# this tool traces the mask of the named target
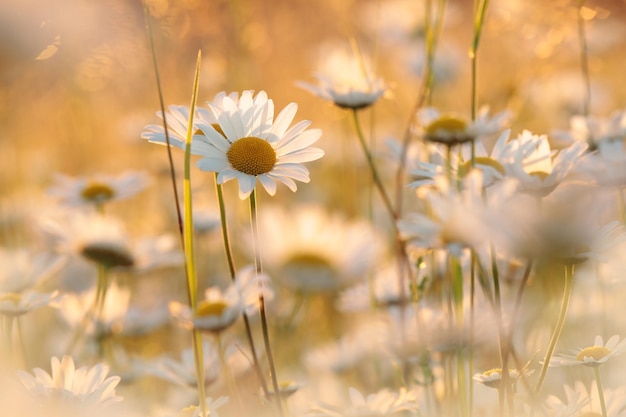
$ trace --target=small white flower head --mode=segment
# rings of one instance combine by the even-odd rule
[[[272,197],[276,193],[277,181],[282,182],[294,192],[298,188],[294,180],[309,183],[309,170],[302,163],[320,159],[324,154],[323,150],[309,146],[320,138],[322,132],[318,129],[307,130],[311,121],[302,121],[289,128],[297,111],[296,103],[289,103],[274,119],[274,103],[263,90],[253,97],[253,91],[247,90],[242,93],[237,101],[225,96],[219,103],[209,103],[210,109],[218,123],[200,122],[199,127],[206,137],[196,141],[197,154],[203,157],[196,164],[203,171],[217,172],[219,185],[236,178],[239,183],[239,198],[246,199],[255,188],[257,180]]]
[[[279,381],[278,386],[279,395],[283,400],[293,395],[299,390],[305,386],[305,384],[301,383],[291,380],[286,380],[284,381]],[[275,394],[271,385],[268,388],[269,400],[272,401]]]
[[[425,140],[429,142],[442,144],[448,146],[453,146],[474,141],[479,138],[487,137],[503,130],[505,125],[510,117],[509,112],[502,112],[490,118],[487,107],[482,109],[479,116],[474,122],[470,121],[460,116],[450,113],[440,113],[436,108],[423,108],[418,111],[417,116],[420,129],[418,133]]]
[[[522,191],[538,197],[545,197],[557,188],[579,161],[587,148],[587,143],[578,142],[565,149],[560,150],[555,157],[546,135],[535,135],[526,130],[516,138],[508,143],[504,152],[505,161],[504,165],[507,175],[518,180]]]
[[[121,222],[111,217],[106,217],[96,213],[76,213],[72,215],[68,214],[62,221],[49,220],[43,224],[43,231],[51,240],[57,251],[64,254],[78,255],[108,268],[121,267],[132,267],[135,263],[135,259],[131,250],[129,239]]]
[[[198,302],[194,312],[189,307],[178,302],[173,302],[169,305],[171,314],[180,321],[183,326],[194,329],[214,333],[219,333],[231,326],[242,313],[244,306],[239,290],[236,286],[232,285],[224,292],[219,287],[210,287],[205,292],[205,298]]]
[[[228,397],[221,396],[214,400],[210,397],[206,397],[206,406],[207,416],[201,416],[202,411],[202,407],[196,405],[187,407],[180,411],[175,417],[219,417],[217,409],[221,407],[229,401]]]
[[[486,386],[493,388],[499,388],[502,384],[503,380],[502,375],[502,368],[494,368],[480,373],[478,373],[473,376],[473,380]],[[508,374],[508,382],[513,385],[518,379],[521,375],[519,371],[515,369],[509,369]],[[533,371],[524,370],[523,373],[525,375],[529,375],[533,373]]]
[[[17,371],[17,376],[22,384],[37,401],[55,401],[65,403],[69,405],[80,405],[104,407],[120,401],[122,397],[115,395],[115,388],[120,381],[120,377],[116,376],[107,377],[109,369],[106,364],[99,364],[90,368],[86,367],[76,368],[72,357],[67,355],[60,359],[54,356],[51,360],[52,375],[39,368],[33,370],[34,376],[21,370]]]
[[[27,249],[16,249],[0,248],[0,283],[0,294],[7,293],[18,293],[33,288],[59,270],[65,262],[65,257],[54,254],[37,254]]]
[[[572,351],[572,354],[565,354],[557,355],[550,360],[550,367],[582,365],[592,367],[596,367],[606,362],[611,358],[620,354],[626,350],[626,339],[620,340],[619,335],[614,335],[605,344],[601,336],[596,336],[593,346],[582,348]]]
[[[328,212],[326,208],[316,205],[301,205],[290,210],[277,207],[268,207],[259,216],[259,232],[261,236],[274,236],[263,241],[264,260],[273,280],[291,289],[306,292],[330,292],[345,288],[365,279],[369,270],[379,262],[382,249],[380,244],[381,238],[376,230],[368,222],[360,220],[349,220],[338,214]]]
[[[129,198],[135,195],[147,187],[149,183],[148,175],[143,172],[126,172],[116,176],[100,174],[89,177],[79,177],[75,178],[61,174],[56,174],[54,178],[55,184],[49,189],[49,194],[59,199],[61,203],[72,207],[89,206],[93,206],[100,207],[109,202]]]
[[[38,308],[46,306],[56,306],[56,302],[61,298],[58,291],[54,291],[50,293],[44,294],[39,293],[29,290],[22,293],[8,293],[0,294],[0,315],[11,317],[20,316]]]
[[[345,407],[333,406],[327,404],[321,403],[311,411],[308,415],[312,416],[355,417],[383,417],[392,415],[402,412],[408,412],[408,415],[416,415],[418,409],[417,394],[402,387],[399,391],[395,391],[388,389],[384,389],[376,393],[365,396],[356,388],[350,387],[349,392],[350,404]]]
[[[552,137],[565,146],[568,146],[576,142],[587,142],[590,150],[595,150],[599,144],[604,142],[623,141],[626,137],[626,111],[621,111],[616,111],[606,118],[591,116],[586,117],[582,115],[577,115],[570,118],[570,129],[567,131],[558,130],[552,133]]]
[[[371,106],[385,93],[386,88],[382,79],[375,76],[362,56],[349,53],[342,49],[334,49],[324,56],[321,67],[315,75],[318,80],[318,86],[302,82],[296,84],[319,97],[332,102],[339,107],[349,109],[361,109]]]

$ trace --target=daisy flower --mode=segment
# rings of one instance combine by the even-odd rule
[[[588,143],[591,150],[596,149],[600,143],[614,141],[622,141],[626,136],[626,111],[616,111],[606,118],[594,116],[589,116],[577,115],[570,118],[570,129],[567,131],[557,130],[552,133],[552,137],[561,145],[568,146],[576,142],[584,142]]]
[[[51,360],[52,371],[51,375],[38,367],[33,370],[34,376],[21,370],[17,370],[17,376],[24,387],[38,400],[48,399],[53,400],[57,399],[65,402],[105,407],[122,400],[122,397],[115,395],[115,388],[121,380],[118,376],[106,377],[109,370],[106,364],[99,364],[90,368],[86,367],[76,368],[72,357],[67,355],[60,359],[54,356]]]
[[[439,143],[448,146],[452,146],[476,140],[478,138],[490,136],[502,130],[510,117],[510,113],[506,111],[500,113],[490,118],[488,108],[482,108],[476,120],[472,122],[458,115],[442,113],[435,108],[427,107],[419,110],[417,114],[419,128],[418,135],[424,138],[427,142]]]
[[[365,396],[356,388],[350,387],[349,392],[350,404],[345,407],[339,407],[321,403],[307,414],[311,416],[354,417],[382,417],[391,415],[402,412],[408,412],[408,415],[417,415],[418,408],[417,395],[413,392],[402,388],[398,391],[393,391],[388,389],[384,389],[376,393]]]
[[[592,181],[602,186],[622,188],[626,186],[626,147],[623,140],[614,141],[608,140],[597,143],[597,151],[585,157],[576,168],[576,172],[584,175],[592,179]]]
[[[11,317],[23,315],[35,309],[53,304],[60,299],[59,291],[55,291],[45,294],[39,293],[28,290],[22,293],[6,293],[0,295],[0,314]]]
[[[575,350],[570,354],[555,355],[550,361],[550,367],[581,365],[596,367],[606,362],[611,358],[620,354],[626,349],[626,339],[620,340],[619,335],[614,335],[605,344],[601,336],[596,336],[593,345]]]
[[[494,368],[474,375],[473,380],[491,388],[499,388],[502,382],[502,368]],[[508,374],[508,379],[509,383],[513,384],[517,381],[521,374],[518,370],[514,369],[509,369]],[[524,370],[523,372],[524,376],[532,374],[532,370],[528,371]]]
[[[61,174],[56,174],[54,178],[54,184],[49,190],[49,194],[58,199],[62,203],[69,206],[101,206],[107,202],[125,199],[133,196],[147,187],[149,183],[148,175],[143,172],[127,172],[117,176],[100,174],[89,177],[79,177],[75,178]]]
[[[544,197],[551,193],[565,178],[579,161],[581,157],[587,148],[587,143],[578,142],[554,155],[546,135],[535,135],[526,130],[515,139],[509,142],[504,152],[506,160],[504,165],[507,175],[518,180],[522,191],[538,197]]]
[[[34,287],[55,273],[61,268],[65,261],[64,257],[53,254],[36,254],[29,250],[25,249],[16,249],[0,248],[0,277],[0,295],[4,293],[18,293]]]
[[[336,49],[325,54],[322,67],[315,76],[318,80],[318,86],[298,81],[297,85],[321,98],[332,102],[339,107],[350,109],[360,109],[368,107],[377,101],[384,93],[386,88],[382,79],[375,76],[361,57],[357,57],[340,49]]]
[[[265,240],[263,249],[265,262],[272,278],[287,287],[300,291],[310,292],[323,291],[334,291],[347,287],[363,280],[367,277],[367,273],[379,261],[382,250],[380,245],[381,237],[368,221],[348,220],[337,214],[329,213],[325,208],[315,205],[301,205],[290,211],[277,207],[268,207],[259,217],[259,232],[261,236],[276,236]]]
[[[171,314],[185,327],[215,333],[219,333],[232,325],[243,312],[244,306],[239,290],[236,286],[232,285],[224,292],[217,287],[210,287],[205,292],[205,298],[199,302],[195,311],[192,311],[188,306],[178,302],[171,302],[169,306]]]
[[[221,184],[236,178],[239,183],[239,198],[246,199],[253,190],[258,180],[270,195],[275,195],[277,181],[282,182],[294,192],[297,188],[295,181],[309,182],[309,171],[302,163],[317,160],[323,156],[324,152],[317,148],[309,147],[321,137],[321,130],[317,129],[306,130],[311,122],[302,121],[289,128],[297,110],[297,104],[289,103],[274,119],[274,103],[263,90],[253,97],[253,91],[243,91],[238,101],[225,96],[220,103],[209,103],[210,109],[219,125],[199,120],[199,126],[206,138],[197,141],[197,153],[203,157],[196,164],[202,170],[218,173],[217,181]]]
[[[210,397],[206,397],[206,405],[207,415],[213,417],[219,417],[219,414],[217,413],[217,409],[223,406],[229,401],[228,397],[221,396],[214,400]],[[202,409],[198,406],[194,405],[185,408],[178,413],[175,417],[201,417]]]

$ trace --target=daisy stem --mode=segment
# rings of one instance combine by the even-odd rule
[[[455,256],[451,256],[450,261],[452,276],[452,293],[457,321],[457,329],[461,337],[463,337],[464,329],[463,290],[463,274],[459,259]],[[457,374],[458,394],[462,416],[467,416],[467,385],[465,369],[465,357],[463,348],[459,348],[457,355]]]
[[[488,8],[489,0],[479,0],[474,3],[474,36],[469,55],[471,62],[471,118],[473,122],[476,118],[477,104],[477,79],[478,65],[477,54],[484,25],[487,8]]]
[[[236,268],[230,242],[230,238],[224,198],[222,184],[219,184],[217,180],[218,173],[215,173],[215,185],[219,208],[223,243],[226,257],[232,282],[235,283],[236,273]],[[257,374],[261,387],[265,396],[269,398],[269,393],[259,362],[253,338],[249,319],[245,309],[243,309],[243,316],[247,338],[250,346],[254,369]]]
[[[588,58],[588,50],[585,31],[585,21],[583,17],[582,9],[586,0],[578,0],[578,12],[577,16],[578,28],[578,36],[580,47],[581,65],[581,69],[584,87],[583,110],[583,116],[588,117],[590,113],[591,97],[591,87]]]
[[[175,169],[171,150],[169,133],[165,108],[165,104],[159,72],[151,20],[150,10],[147,1],[143,0],[146,24],[146,28],[149,40],[153,67],[155,75],[160,107],[163,123],[164,133],[167,146],[166,147],[168,158],[170,174],[174,196],[174,200],[177,216],[179,233],[181,238],[181,242],[184,246],[182,211],[180,207]]]
[[[619,215],[622,224],[626,225],[626,204],[624,198],[623,191],[620,187],[617,190],[617,199]]]
[[[393,224],[394,230],[397,230],[396,220],[398,219],[396,212],[386,191],[377,170],[371,153],[368,147],[358,119],[358,109],[352,109],[351,113],[358,139],[365,155],[372,175],[373,180],[382,198],[384,204],[391,218]]]
[[[597,388],[600,405],[601,405],[602,417],[607,417],[607,413],[606,404],[604,396],[602,382],[601,380],[599,366],[593,366],[593,369],[596,381]]]
[[[545,379],[549,365],[564,326],[573,286],[574,264],[567,264],[565,267],[565,285],[560,310],[556,325],[550,340],[548,348],[534,391],[535,393],[539,392]]]
[[[274,394],[280,417],[284,417],[284,411],[278,383],[277,375],[269,337],[269,333],[264,294],[263,280],[258,280],[259,290],[259,308],[264,342],[269,364]],[[262,273],[262,260],[260,252],[260,242],[258,230],[256,193],[254,188],[249,197],[250,203],[250,213],[255,259],[255,267],[257,274]]]

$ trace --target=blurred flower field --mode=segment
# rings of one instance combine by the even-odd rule
[[[626,40],[626,9],[623,1],[417,0],[237,0],[53,1],[26,0],[3,5],[0,15],[0,190],[0,396],[3,415],[199,417],[204,416],[333,417],[626,416],[626,322],[622,314],[626,272],[626,112],[622,70]]]

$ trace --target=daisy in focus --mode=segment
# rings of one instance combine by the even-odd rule
[[[368,107],[377,101],[385,93],[386,88],[382,79],[375,76],[363,58],[339,49],[335,49],[325,55],[322,67],[315,76],[320,84],[316,86],[308,83],[300,82],[297,85],[321,98],[332,102],[339,107],[349,109],[360,109]]]
[[[309,171],[302,163],[320,159],[324,154],[323,150],[309,146],[320,138],[322,132],[318,129],[307,130],[311,121],[302,121],[289,128],[297,111],[296,103],[289,103],[274,119],[274,103],[263,90],[254,97],[251,90],[243,92],[237,101],[225,96],[219,103],[209,103],[209,107],[218,124],[200,121],[198,125],[206,137],[196,142],[195,152],[203,157],[196,164],[202,170],[218,173],[217,182],[221,184],[236,178],[239,183],[239,198],[246,199],[254,189],[258,180],[270,195],[275,195],[277,181],[283,183],[294,192],[297,188],[295,181],[309,182]]]
[[[54,184],[49,191],[50,195],[57,198],[63,204],[74,207],[83,206],[91,206],[100,207],[109,202],[129,198],[146,188],[149,184],[148,176],[142,172],[128,172],[115,176],[100,174],[89,177],[72,177],[61,174],[56,174],[54,178]]]
[[[601,336],[596,336],[593,345],[572,351],[572,354],[565,354],[557,355],[550,360],[550,367],[570,366],[579,365],[583,365],[591,367],[596,367],[606,362],[613,357],[618,355],[626,350],[626,339],[620,340],[619,335],[613,335],[605,344]]]

